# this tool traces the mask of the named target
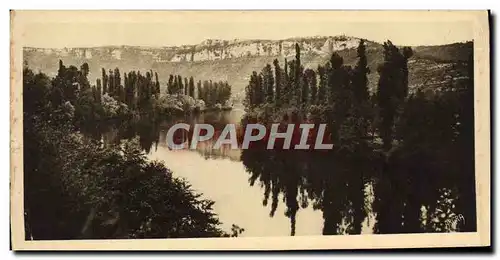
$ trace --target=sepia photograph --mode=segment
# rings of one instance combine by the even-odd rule
[[[11,226],[13,250],[288,250],[490,246],[490,41],[487,11],[11,11]]]

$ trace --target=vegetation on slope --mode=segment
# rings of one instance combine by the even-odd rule
[[[167,86],[169,74],[206,79],[211,79],[215,81],[227,81],[232,87],[232,95],[241,98],[252,71],[258,70],[267,64],[271,64],[277,58],[282,65],[284,61],[285,56],[276,56],[263,54],[259,56],[241,57],[218,60],[192,62],[188,61],[180,62],[163,62],[159,63],[140,54],[130,55],[120,60],[104,59],[94,55],[91,59],[70,57],[59,57],[53,54],[45,54],[41,52],[25,52],[25,58],[29,63],[30,67],[49,73],[56,73],[58,68],[53,66],[61,59],[66,63],[75,64],[80,64],[87,62],[92,70],[89,77],[93,82],[100,74],[99,67],[112,68],[118,67],[126,71],[135,70],[148,70],[152,68],[160,73],[159,81],[162,87]],[[473,51],[473,42],[437,46],[420,46],[414,48],[414,53],[409,62],[409,85],[410,89],[422,83],[423,80],[428,79],[427,75],[444,75],[455,74],[448,66],[459,65],[466,61]],[[366,54],[368,58],[368,66],[371,71],[376,71],[377,67],[383,60],[383,48],[382,44],[366,41]],[[323,55],[302,53],[302,61],[303,67],[314,69],[328,61],[331,53]],[[343,57],[345,65],[354,65],[356,61],[356,48],[347,48],[336,52]],[[317,37],[312,39],[308,38],[287,39],[307,44],[318,42],[323,43],[329,38],[325,37]],[[378,79],[378,74],[372,72],[369,76],[369,89],[374,92]],[[427,83],[435,82],[437,87],[444,83],[438,78]],[[434,88],[431,83],[428,88]]]
[[[88,70],[86,65],[79,70],[71,65],[68,69],[61,63],[58,75],[53,79],[42,73],[35,74],[28,67],[23,71],[24,183],[25,233],[27,239],[57,239],[164,238],[238,236],[243,230],[234,225],[231,235],[220,229],[220,223],[212,208],[214,202],[203,198],[192,190],[186,181],[172,176],[172,172],[162,163],[148,160],[137,139],[117,144],[108,144],[103,142],[100,136],[92,137],[84,134],[88,128],[97,127],[100,116],[109,114],[114,108],[120,108],[115,99],[106,93],[104,97],[114,101],[114,105],[98,102],[88,82],[87,75]],[[149,104],[139,102],[140,117],[149,121],[153,120]],[[155,92],[145,99],[152,100]],[[116,91],[111,91],[110,95],[116,95]]]

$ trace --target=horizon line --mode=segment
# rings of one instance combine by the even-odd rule
[[[45,47],[23,46],[23,48],[44,49],[60,49],[69,48],[73,49],[90,48],[94,48],[131,47],[154,48],[158,49],[165,48],[172,48],[191,47],[199,45],[208,40],[222,41],[226,41],[234,43],[240,43],[256,41],[284,41],[298,39],[322,38],[345,37],[349,38],[362,39],[368,42],[376,43],[382,45],[383,42],[376,41],[361,37],[342,34],[336,35],[327,35],[305,36],[296,36],[278,39],[263,39],[255,38],[251,39],[235,38],[231,39],[215,38],[208,38],[196,44],[169,45],[130,45],[124,44],[102,45],[87,46],[61,47]],[[464,44],[470,42],[474,42],[474,39],[453,42],[441,44],[417,45],[405,45],[395,44],[395,46],[408,47],[434,47],[450,45],[460,43]]]

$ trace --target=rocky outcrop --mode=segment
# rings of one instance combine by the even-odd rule
[[[144,47],[122,46],[99,47],[93,48],[69,48],[57,49],[25,48],[25,52],[29,54],[37,53],[45,55],[51,55],[61,57],[71,56],[83,59],[91,59],[94,57],[107,60],[118,60],[136,58],[160,63],[165,62],[181,62],[212,61],[226,59],[246,57],[273,56],[293,56],[295,52],[295,44],[298,43],[303,51],[310,54],[326,55],[334,51],[352,48],[356,48],[359,42],[358,38],[343,36],[337,36],[333,37],[314,37],[279,40],[235,40],[231,41],[221,40],[206,40],[197,45],[189,45],[177,47],[151,48]]]

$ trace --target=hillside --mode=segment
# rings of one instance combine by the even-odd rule
[[[268,63],[272,64],[273,59],[278,59],[282,65],[285,58],[293,59],[295,54],[294,43],[300,43],[302,62],[306,68],[315,68],[320,64],[324,64],[329,58],[332,52],[338,52],[344,59],[345,64],[352,65],[356,64],[356,48],[359,42],[358,38],[342,36],[333,37],[318,37],[298,38],[279,40],[235,40],[231,41],[207,40],[197,45],[158,48],[127,46],[109,46],[90,48],[45,49],[24,47],[24,60],[32,69],[53,75],[57,72],[58,60],[61,59],[64,63],[78,66],[85,62],[89,64],[91,70],[90,77],[93,82],[101,73],[101,68],[110,69],[117,67],[123,72],[134,70],[146,71],[152,69],[159,73],[161,86],[165,87],[170,74],[178,74],[188,77],[192,76],[197,80],[227,80],[233,87],[233,94],[237,100],[241,97],[248,82],[248,77],[254,70],[259,71]],[[422,87],[435,90],[452,82],[463,78],[463,68],[461,64],[473,51],[473,42],[436,46],[418,46],[413,48],[415,53],[409,62],[409,83],[411,89]],[[371,90],[375,89],[378,79],[377,67],[383,60],[383,49],[381,44],[367,41],[367,56],[370,69],[369,82]]]

